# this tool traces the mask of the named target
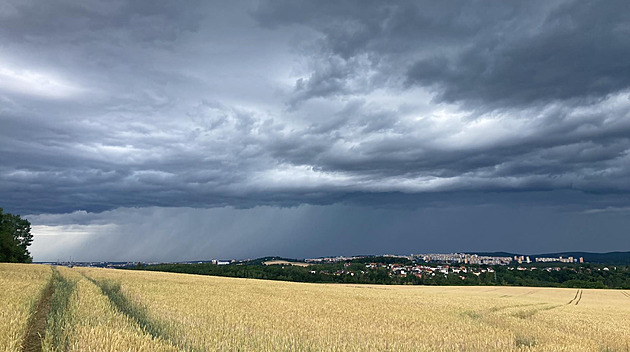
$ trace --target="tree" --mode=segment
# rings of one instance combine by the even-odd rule
[[[15,215],[7,213],[3,214],[2,208],[0,208],[0,262],[16,262],[29,263],[33,260],[27,248],[32,243],[32,238],[30,222],[25,219],[21,219],[19,215]]]

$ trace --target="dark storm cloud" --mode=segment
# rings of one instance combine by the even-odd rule
[[[300,256],[421,251],[484,250],[545,251],[578,249],[605,250],[625,248],[630,188],[630,138],[629,5],[620,1],[445,2],[441,1],[280,1],[224,2],[118,1],[48,2],[0,1],[0,204],[7,211],[30,215],[36,237],[33,249],[36,260],[74,259],[173,260],[272,255]]]
[[[320,34],[320,39],[311,49],[311,70],[296,82],[290,105],[322,97],[344,101],[358,95],[385,89],[395,94],[417,86],[427,87],[434,95],[433,100],[460,106],[468,114],[464,129],[474,126],[476,118],[488,123],[487,132],[477,135],[489,143],[469,142],[466,148],[436,146],[429,140],[437,136],[418,134],[428,124],[401,121],[402,112],[396,110],[374,113],[375,105],[349,110],[344,107],[344,118],[332,120],[335,131],[346,129],[363,137],[361,143],[352,143],[351,151],[332,147],[314,157],[322,169],[363,173],[377,177],[403,175],[406,180],[418,175],[446,178],[461,177],[457,185],[463,187],[518,189],[560,188],[626,190],[625,175],[629,144],[628,88],[630,81],[630,66],[624,58],[630,52],[627,4],[622,2],[592,3],[573,1],[513,3],[377,2],[263,2],[255,17],[268,28],[307,26]],[[494,131],[518,129],[511,137],[493,141]],[[376,131],[369,126],[374,121],[384,122]],[[284,154],[296,162],[301,162],[300,155]],[[332,145],[322,141],[318,137],[316,145]],[[609,110],[613,105],[620,110]]]
[[[578,216],[549,205],[535,207],[523,206],[506,207],[494,205],[471,205],[442,208],[407,209],[352,207],[339,205],[323,206],[304,206],[290,208],[260,207],[246,209],[220,208],[207,209],[169,208],[118,209],[97,214],[81,212],[66,214],[32,216],[31,221],[48,225],[34,225],[40,234],[32,247],[38,261],[72,260],[167,261],[242,258],[252,258],[273,255],[297,258],[319,257],[324,255],[393,254],[463,251],[510,251],[524,253],[540,253],[552,251],[584,250],[587,242],[589,252],[625,248],[630,244],[624,230],[630,223],[627,207],[612,211],[598,209]],[[592,241],[592,233],[598,233],[597,242]]]
[[[624,58],[630,54],[630,45],[626,39],[630,34],[630,8],[626,2],[618,1],[597,3],[577,1],[560,5],[532,22],[532,28],[523,28],[523,32],[504,33],[498,30],[485,41],[464,50],[452,57],[440,55],[417,61],[408,71],[409,83],[434,86],[439,90],[441,99],[452,102],[466,100],[478,101],[504,105],[525,104],[555,100],[596,99],[627,88],[630,83],[630,64]],[[497,25],[506,28],[510,23],[509,19],[499,19]]]
[[[627,40],[630,35],[630,7],[625,1],[595,2],[574,1],[484,2],[469,2],[402,1],[393,3],[354,1],[334,2],[269,1],[262,4],[256,16],[262,24],[272,28],[291,25],[306,25],[321,33],[321,44],[314,49],[318,51],[318,62],[313,73],[295,84],[297,97],[302,99],[352,92],[351,83],[357,80],[357,75],[370,86],[365,73],[371,69],[388,71],[376,73],[379,82],[415,84],[429,87],[437,92],[437,99],[449,102],[469,102],[475,105],[496,107],[574,99],[598,98],[626,89],[630,83],[630,65],[626,59],[630,53],[630,45]],[[392,75],[400,75],[399,80],[385,78]]]
[[[608,194],[611,206],[623,207],[623,195],[630,191],[630,100],[628,62],[628,12],[624,2],[529,2],[525,3],[435,2],[272,2],[225,4],[202,2],[184,6],[170,2],[64,2],[56,4],[7,0],[0,8],[0,124],[0,196],[6,209],[24,213],[90,211],[149,206],[214,207],[296,206],[304,203],[328,205],[337,203],[418,207],[462,201],[475,191],[480,201],[505,202],[487,195],[492,192],[571,191]],[[577,202],[586,208],[590,198],[553,197],[555,203]]]
[[[94,33],[104,31],[127,30],[125,34],[132,36],[132,40],[152,42],[153,41],[165,42],[175,40],[180,32],[197,30],[201,16],[191,7],[180,7],[171,2],[165,1],[104,2],[90,1],[78,3],[70,1],[61,1],[54,4],[34,1],[10,1],[4,4],[3,25],[0,31],[5,37],[22,39],[28,41],[38,41],[44,38],[48,41],[59,42],[69,42],[88,39],[105,39],[101,38],[86,36],[80,32],[87,31]],[[111,37],[116,37],[115,33],[111,33]],[[47,44],[42,40],[40,44]]]

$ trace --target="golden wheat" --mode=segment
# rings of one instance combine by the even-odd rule
[[[584,290],[579,304],[569,303],[577,293],[575,289],[504,287],[450,287],[335,285],[296,283],[213,277],[151,272],[135,272],[99,269],[79,269],[90,277],[118,281],[131,299],[146,304],[151,318],[163,322],[171,339],[180,345],[195,346],[200,350],[221,351],[513,351],[628,351],[630,344],[630,298],[615,290]]]
[[[52,273],[50,267],[42,265],[0,263],[0,351],[7,352],[20,351],[22,342],[27,329],[27,325],[35,304],[39,298],[42,291],[50,279]]]
[[[154,338],[147,334],[131,319],[118,311],[98,287],[75,271],[64,267],[58,267],[60,274],[67,279],[75,282],[74,289],[69,301],[69,308],[64,312],[63,325],[63,339],[69,344],[63,349],[70,352],[76,351],[177,351],[177,349],[168,343],[158,338]],[[54,351],[59,347],[52,344],[52,337],[47,335],[44,341],[44,351]]]

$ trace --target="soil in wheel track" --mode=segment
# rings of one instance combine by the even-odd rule
[[[579,288],[576,292],[575,297],[568,302],[567,305],[569,305],[573,303],[577,300],[580,293],[580,292]]]
[[[575,305],[578,305],[580,302],[582,298],[583,290],[579,290],[579,297],[578,297],[576,302],[575,300]]]
[[[47,318],[50,308],[50,303],[54,290],[53,284],[54,280],[54,273],[53,276],[40,297],[35,307],[35,310],[29,320],[26,334],[22,346],[22,352],[38,352],[42,351],[42,340],[44,337],[46,328]]]

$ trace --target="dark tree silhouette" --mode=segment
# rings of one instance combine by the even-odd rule
[[[29,263],[33,260],[27,248],[32,243],[32,235],[30,232],[30,223],[27,219],[22,219],[19,215],[15,215],[7,213],[3,214],[2,208],[0,208],[0,262],[14,262]]]

